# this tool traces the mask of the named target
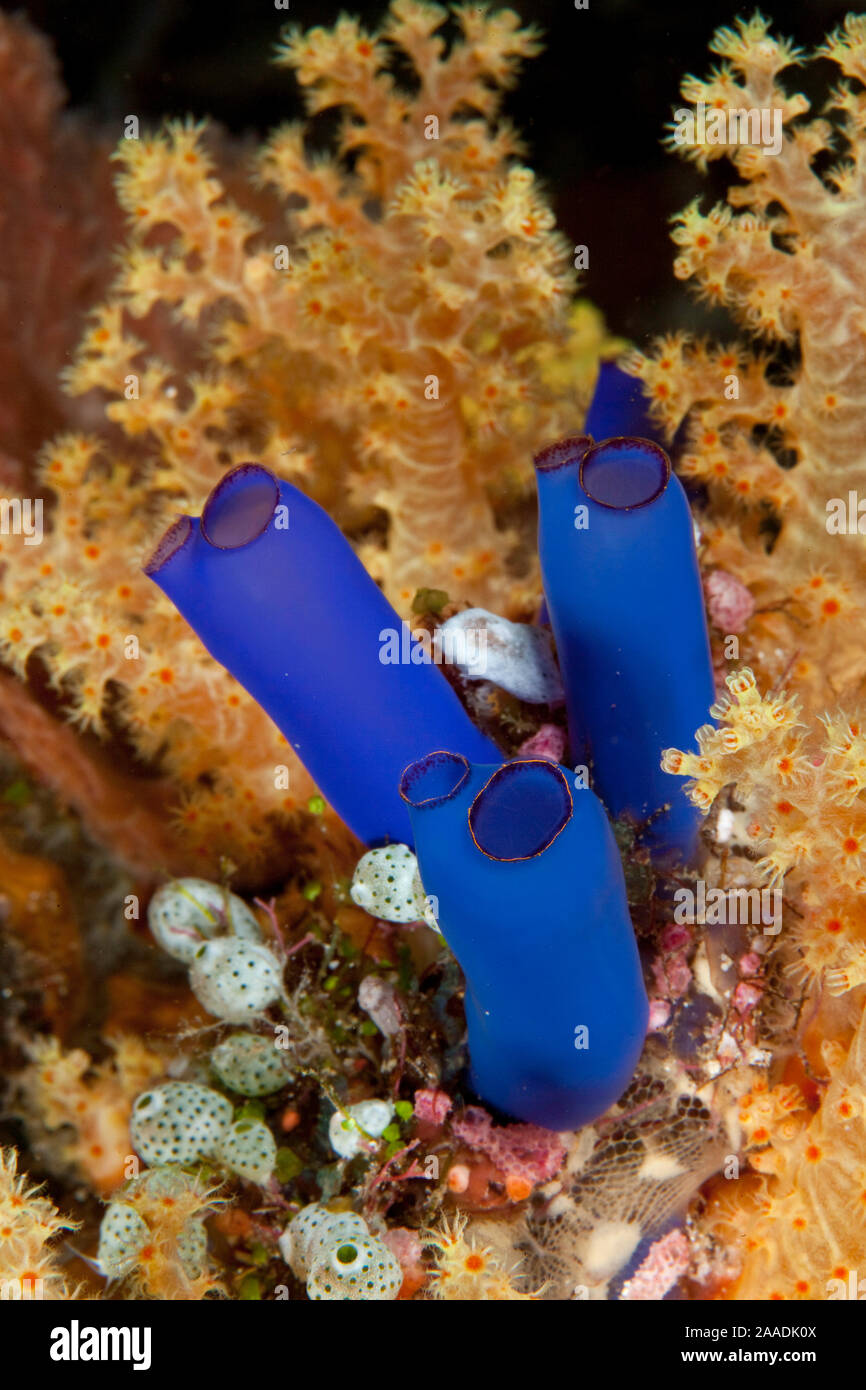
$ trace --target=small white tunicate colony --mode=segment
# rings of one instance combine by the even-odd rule
[[[395,1114],[394,1106],[389,1102],[375,1099],[363,1101],[334,1112],[329,1124],[329,1138],[332,1148],[340,1157],[351,1159],[367,1147],[366,1141],[379,1138],[391,1122]]]
[[[170,881],[159,888],[153,896],[148,907],[148,924],[153,935],[164,951],[190,965],[204,941],[228,934],[254,942],[261,941],[261,931],[253,913],[242,899],[219,885],[203,879],[188,877]]]
[[[415,854],[406,845],[393,844],[388,846],[371,850],[364,854],[356,867],[350,890],[352,900],[370,914],[384,921],[407,924],[424,919],[426,901]]]
[[[219,1143],[232,1121],[233,1109],[229,1100],[211,1088],[189,1082],[168,1082],[140,1094],[134,1102],[130,1126],[131,1137],[137,1153],[150,1165],[173,1163],[188,1164],[215,1153]]]
[[[148,909],[148,923],[156,940],[166,952],[188,965],[191,989],[209,1014],[227,1021],[243,1022],[271,1006],[282,996],[282,965],[276,954],[262,942],[262,933],[254,914],[242,899],[221,886],[199,878],[181,878],[165,884],[154,894]]]
[[[197,1279],[202,1275],[207,1263],[207,1232],[203,1222],[196,1219],[190,1219],[178,1235],[176,1244],[179,1257],[185,1272],[190,1279]]]
[[[103,1274],[109,1279],[124,1279],[136,1265],[138,1255],[150,1238],[150,1229],[133,1207],[120,1201],[109,1204],[100,1226],[97,1260]]]
[[[261,1185],[267,1182],[274,1172],[277,1156],[277,1146],[270,1129],[260,1120],[242,1119],[232,1124],[222,1138],[217,1151],[218,1158],[235,1173],[249,1181]]]
[[[285,1049],[278,1048],[275,1037],[246,1032],[240,1032],[231,1035],[218,1044],[210,1054],[210,1062],[216,1076],[228,1089],[246,1097],[259,1097],[272,1094],[286,1085],[292,1078]]]
[[[319,1204],[311,1204],[294,1216],[278,1242],[281,1253],[297,1278],[305,1280],[309,1297],[316,1301],[387,1301],[396,1299],[403,1280],[402,1270],[396,1258],[383,1242],[370,1232],[366,1222],[355,1213],[333,1213]]]
[[[211,1088],[190,1082],[169,1082],[138,1095],[133,1107],[130,1130],[136,1152],[150,1165],[188,1164],[208,1159],[216,1160],[248,1180],[260,1184],[268,1181],[274,1170],[277,1152],[273,1135],[265,1124],[257,1120],[233,1120],[233,1108],[227,1098]]]
[[[206,1011],[213,1016],[232,1022],[243,1022],[260,1013],[278,1000],[282,993],[282,973],[280,963],[274,953],[266,946],[230,938],[220,938],[200,946],[189,971],[190,987]]]
[[[174,1167],[160,1167],[143,1173],[126,1185],[117,1199],[110,1201],[100,1226],[97,1261],[104,1276],[113,1280],[122,1280],[134,1270],[140,1253],[151,1240],[153,1233],[145,1220],[124,1196],[142,1196],[180,1199],[188,1195],[191,1178]],[[207,1263],[207,1233],[203,1221],[192,1216],[177,1235],[176,1250],[181,1266],[189,1278],[194,1279],[201,1275]]]

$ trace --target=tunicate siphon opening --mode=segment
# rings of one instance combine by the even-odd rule
[[[539,472],[550,473],[577,463],[594,444],[590,435],[572,435],[563,438],[542,448],[534,457],[534,465]]]
[[[192,521],[187,515],[181,515],[167,529],[144,566],[144,572],[149,575],[154,574],[175,554],[183,547],[192,532]]]
[[[255,463],[245,463],[234,469],[223,478],[212,491],[205,504],[201,520],[202,533],[210,544],[221,549],[235,549],[248,544],[262,534],[271,520],[279,499],[279,488],[275,477],[269,470]]]
[[[469,828],[476,846],[489,858],[508,862],[528,859],[541,854],[552,844],[571,818],[573,807],[571,794],[566,777],[557,765],[547,760],[524,760],[505,765],[496,771],[477,795],[469,811]]]
[[[580,469],[580,485],[590,499],[612,509],[627,510],[647,505],[663,492],[670,478],[671,466],[667,454],[657,445],[648,440],[635,437],[619,437],[600,442],[589,449],[583,458]]]
[[[402,774],[399,789],[401,798],[414,808],[428,808],[438,805],[454,796],[468,778],[470,769],[468,761],[460,755],[437,750],[409,765]]]

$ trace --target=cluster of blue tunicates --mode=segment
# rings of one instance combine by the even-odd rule
[[[365,865],[353,888],[356,899],[391,921],[419,913],[422,900],[434,914],[465,973],[472,1081],[481,1096],[515,1116],[557,1129],[574,1127],[600,1115],[623,1091],[638,1057],[647,1022],[647,1002],[626,902],[623,872],[607,817],[626,818],[660,864],[689,860],[696,846],[697,815],[659,761],[666,746],[688,747],[714,699],[711,659],[688,499],[638,405],[636,382],[605,366],[582,434],[559,441],[538,454],[539,548],[547,611],[556,642],[576,772],[531,758],[510,762],[473,724],[439,668],[413,650],[398,664],[381,660],[383,635],[402,632],[401,622],[327,513],[299,491],[255,463],[235,468],[213,491],[200,518],[182,517],[168,532],[146,568],[212,652],[269,712],[333,806],[370,849],[388,848],[395,873],[382,875],[387,855]],[[225,1018],[256,1011],[276,985],[253,944],[215,940],[202,947],[194,987],[207,1008]],[[509,626],[484,613],[484,632],[496,642],[499,680],[510,648],[520,654],[514,689],[553,700],[558,691],[543,641],[515,641]],[[244,951],[249,955],[239,978],[257,981],[246,999],[229,983]],[[410,851],[417,850],[423,893],[411,873]],[[476,661],[466,661],[468,678],[483,675]]]

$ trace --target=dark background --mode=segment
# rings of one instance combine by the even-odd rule
[[[560,225],[574,242],[588,245],[591,263],[582,288],[603,310],[612,330],[640,343],[655,333],[685,326],[726,333],[725,315],[709,316],[672,277],[668,218],[701,191],[706,204],[723,194],[731,170],[721,161],[707,178],[661,147],[660,139],[678,99],[679,81],[688,71],[705,77],[714,61],[706,46],[716,28],[754,10],[723,0],[688,5],[684,0],[590,0],[589,11],[575,11],[572,0],[513,0],[512,9],[544,30],[546,52],[525,65],[520,85],[508,96],[506,109],[531,146],[528,159],[552,193]],[[123,116],[133,112],[146,124],[167,115],[213,116],[235,133],[257,133],[302,114],[292,74],[268,61],[284,24],[330,25],[341,11],[357,15],[374,29],[385,4],[334,3],[330,0],[291,0],[290,11],[276,10],[272,0],[239,0],[235,4],[195,0],[29,0],[21,8],[55,43],[72,104],[121,132]],[[762,7],[777,31],[810,50],[857,5],[826,0],[776,0]],[[818,110],[838,72],[823,61],[804,74],[794,67],[786,74],[787,83],[814,96]]]

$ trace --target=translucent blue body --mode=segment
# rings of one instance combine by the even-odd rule
[[[257,465],[243,465],[226,476],[207,500],[201,520],[183,517],[167,532],[146,570],[190,624],[212,656],[235,676],[280,728],[328,801],[361,840],[372,846],[388,841],[412,843],[410,819],[397,787],[404,767],[432,747],[447,746],[479,761],[499,760],[498,748],[477,730],[439,669],[423,660],[423,649],[410,641],[396,614],[327,513],[304,494]]]
[[[595,1119],[617,1100],[631,1079],[646,1035],[648,1005],[626,899],[620,858],[603,807],[590,789],[572,789],[567,771],[542,760],[523,760],[503,766],[473,766],[450,752],[435,752],[406,770],[400,787],[409,802],[424,890],[435,899],[439,924],[466,978],[466,1011],[472,1085],[482,1098],[519,1119],[556,1130],[576,1128]]]
[[[627,374],[612,362],[602,362],[584,425],[585,435],[593,439],[605,439],[612,436],[638,436],[661,444],[664,440],[663,433],[650,416],[640,380]],[[539,624],[550,626],[550,621],[546,601],[542,599],[536,620]]]
[[[536,460],[539,507],[539,551],[545,596],[565,686],[573,757],[590,768],[591,783],[612,815],[650,823],[643,840],[660,858],[688,860],[694,851],[700,817],[681,790],[678,780],[660,769],[661,752],[668,747],[693,748],[696,728],[706,723],[715,694],[707,626],[690,510],[683,490],[661,448],[645,439],[613,439],[594,446],[589,438],[573,438],[542,452]]]
[[[635,436],[663,443],[663,434],[649,414],[647,398],[640,380],[626,373],[613,362],[602,362],[584,425],[585,433],[598,441],[609,437]]]

